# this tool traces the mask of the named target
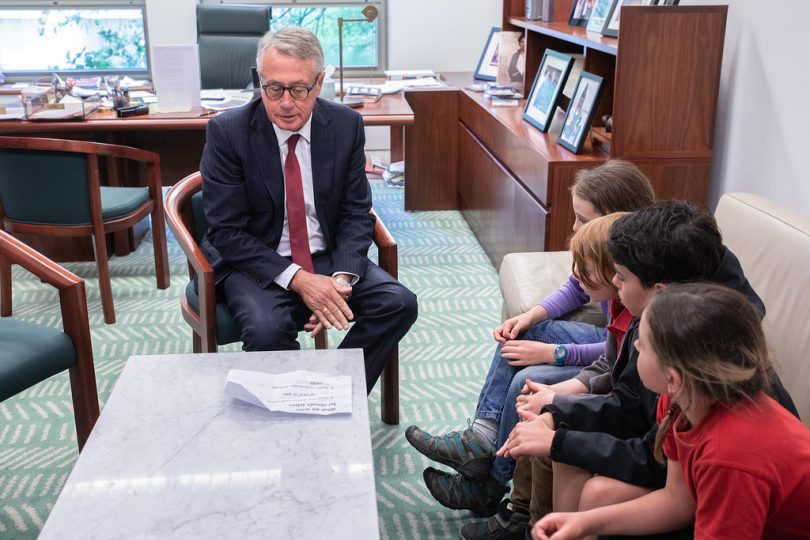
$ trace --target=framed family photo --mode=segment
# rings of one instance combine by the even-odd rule
[[[579,153],[582,149],[583,144],[590,127],[591,121],[602,90],[603,82],[602,77],[583,71],[580,76],[569,104],[558,140],[559,144],[575,153]]]
[[[573,0],[572,9],[569,19],[569,25],[576,26],[587,26],[588,21],[595,4],[596,0]]]
[[[564,87],[574,61],[572,57],[550,49],[546,49],[530,93],[527,98],[522,118],[536,127],[542,132],[546,132],[551,124],[559,97]]]
[[[601,33],[609,18],[612,9],[618,0],[596,0],[593,10],[591,12],[586,28],[587,32]]]
[[[475,79],[490,81],[497,81],[499,65],[499,49],[501,28],[497,27],[492,27],[490,33],[474,74]]]
[[[635,5],[644,6],[650,6],[655,5],[656,0],[620,0],[615,3],[605,25],[601,31],[602,35],[612,37],[618,37],[618,33],[619,31],[621,10],[623,6],[631,6]],[[661,2],[666,0],[657,0]]]

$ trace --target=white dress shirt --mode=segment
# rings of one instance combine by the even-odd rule
[[[312,114],[305,124],[296,132],[284,130],[272,123],[277,138],[282,166],[282,170],[288,154],[288,138],[297,133],[300,137],[295,149],[295,154],[298,160],[301,176],[309,242],[310,254],[325,250],[327,246],[317,216],[315,204],[311,152],[311,130]],[[285,183],[284,219],[280,241],[276,250],[278,254],[287,257],[291,255],[289,228],[286,200],[286,181]],[[285,289],[289,289],[289,284],[297,271],[301,268],[298,264],[292,263],[287,268],[274,278],[274,282]],[[347,274],[352,276],[351,282],[353,286],[359,278],[355,275],[343,272],[336,272],[332,275]]]

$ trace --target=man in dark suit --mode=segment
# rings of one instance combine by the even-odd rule
[[[353,320],[354,324],[339,347],[364,349],[368,392],[372,389],[391,353],[417,317],[416,296],[367,258],[375,221],[371,213],[371,190],[365,174],[364,131],[361,116],[345,106],[318,99],[323,79],[323,54],[316,36],[302,28],[287,28],[265,35],[258,45],[257,66],[263,92],[260,99],[217,116],[209,122],[201,165],[203,201],[209,228],[201,247],[215,271],[218,286],[240,328],[245,351],[298,349],[297,334],[303,328],[316,334],[326,328],[347,329]]]

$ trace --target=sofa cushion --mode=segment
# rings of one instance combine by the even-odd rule
[[[810,319],[810,302],[807,297],[810,286],[810,215],[798,213],[758,195],[743,193],[731,193],[722,196],[715,214],[725,244],[739,259],[747,278],[767,307],[764,327],[777,372],[790,393],[805,424],[810,426],[810,362],[807,357],[810,350],[810,333],[807,326]]]
[[[535,252],[507,254],[503,259],[499,273],[500,286],[503,298],[502,311],[502,319],[513,317],[528,310],[549,294],[561,286],[571,273],[572,258],[569,251],[559,252]],[[603,326],[607,323],[598,303],[591,303],[562,318],[584,322]]]

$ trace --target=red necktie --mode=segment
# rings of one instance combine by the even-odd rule
[[[288,151],[284,166],[284,170],[289,237],[292,261],[300,266],[306,271],[312,273],[314,272],[308,237],[307,220],[300,169],[295,150],[300,135],[294,134],[287,139]]]

